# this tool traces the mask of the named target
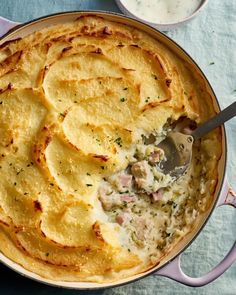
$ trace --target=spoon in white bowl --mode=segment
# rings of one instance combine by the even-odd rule
[[[184,134],[180,132],[176,132],[174,131],[170,132],[164,140],[157,145],[164,150],[165,155],[165,159],[160,163],[160,167],[164,174],[169,174],[173,177],[177,179],[186,171],[191,161],[192,155],[192,146],[194,141],[202,137],[211,131],[220,126],[227,121],[236,115],[236,102],[235,102],[229,106],[225,109],[197,128],[189,135]]]

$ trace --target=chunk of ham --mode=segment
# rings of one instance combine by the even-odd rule
[[[133,224],[135,228],[135,230],[136,236],[138,240],[144,242],[147,238],[152,229],[153,229],[154,225],[152,221],[147,219],[148,218],[140,217],[136,217],[134,220]]]
[[[108,195],[106,190],[100,190],[100,196],[99,198],[101,202],[104,209],[105,210],[112,210],[110,209],[117,207],[121,207],[124,203],[131,203],[136,201],[137,199],[137,197],[135,195],[127,194],[111,193],[109,194]]]
[[[123,187],[130,188],[132,184],[132,175],[126,174],[122,174],[124,175],[120,175],[119,178],[120,183]]]
[[[154,177],[151,168],[148,163],[147,161],[143,160],[144,161],[137,162],[131,166],[131,171],[135,179],[135,181],[138,187],[148,191],[153,184],[154,180]]]
[[[154,201],[160,201],[163,197],[163,189],[160,189],[156,192],[152,193],[152,197]]]
[[[99,198],[101,202],[104,209],[107,210],[107,211],[112,209],[112,208],[120,206],[122,203],[122,202],[119,195],[117,194],[112,194],[108,195],[104,194],[100,194],[100,198]]]
[[[160,160],[160,152],[158,151],[154,151],[156,152],[152,152],[149,157],[150,162],[155,163],[159,162]]]
[[[116,222],[120,225],[122,225],[130,221],[132,218],[129,212],[122,212],[116,216]]]

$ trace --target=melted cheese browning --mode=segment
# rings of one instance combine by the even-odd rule
[[[173,122],[182,116],[186,116],[198,123],[203,122],[214,113],[210,97],[205,90],[203,82],[187,65],[162,44],[134,28],[89,16],[80,18],[74,22],[50,27],[27,37],[1,46],[0,55],[0,249],[5,255],[32,271],[53,280],[85,281],[103,281],[115,280],[141,272],[155,265],[149,255],[148,251],[141,253],[135,246],[131,254],[127,242],[127,234],[103,208],[99,199],[99,189],[105,178],[126,169],[137,145],[142,141],[142,134],[147,136],[151,133],[162,134],[164,124]],[[221,153],[219,131],[214,131],[197,145],[191,171],[185,179],[186,186],[192,186],[194,192],[199,192],[201,178],[204,186],[210,181],[209,190],[203,192],[193,200],[211,200],[217,178],[217,161]],[[168,249],[163,248],[161,256],[165,255],[179,240],[175,239]],[[184,233],[191,230],[191,224],[185,227]],[[168,216],[163,212],[163,223]],[[205,161],[205,172],[201,171]],[[206,210],[207,205],[201,209]]]

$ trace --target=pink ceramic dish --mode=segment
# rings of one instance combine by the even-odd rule
[[[55,286],[77,289],[95,289],[113,287],[129,283],[142,278],[148,275],[164,276],[175,280],[186,285],[198,287],[210,283],[224,273],[236,259],[236,242],[223,260],[219,265],[207,274],[199,278],[192,278],[184,274],[181,269],[180,262],[181,253],[185,250],[201,231],[212,213],[214,209],[222,205],[231,205],[236,207],[236,194],[231,190],[225,177],[227,150],[227,141],[224,127],[222,125],[222,134],[223,138],[222,143],[222,155],[219,161],[219,169],[218,173],[219,177],[212,204],[208,211],[203,215],[201,220],[196,228],[182,240],[160,264],[147,271],[125,279],[110,283],[69,282],[63,281],[55,281],[46,279],[27,270],[12,261],[0,253],[0,261],[15,271],[27,277],[35,280],[39,282]],[[69,12],[46,16],[32,21],[22,25],[0,18],[0,46],[5,42],[18,38],[23,37],[33,32],[52,25],[72,21],[83,15],[94,15],[102,17],[106,19],[119,22],[123,24],[130,25],[136,28],[144,31],[163,43],[184,60],[191,64],[198,73],[204,79],[207,90],[211,96],[215,110],[219,113],[220,109],[217,99],[208,81],[198,66],[184,50],[169,38],[152,27],[141,22],[118,14],[105,12],[93,11],[78,11],[76,12]]]

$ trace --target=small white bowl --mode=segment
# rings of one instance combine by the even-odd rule
[[[120,9],[125,15],[130,16],[148,24],[159,30],[164,31],[175,28],[183,24],[196,17],[206,6],[209,0],[202,0],[202,1],[198,9],[189,16],[177,22],[165,23],[158,23],[150,22],[145,19],[141,18],[136,15],[123,4],[121,0],[115,0],[117,4]]]

